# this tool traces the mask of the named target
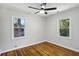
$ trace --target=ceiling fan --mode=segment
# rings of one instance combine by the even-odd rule
[[[47,3],[43,3],[39,5],[41,6],[41,8],[31,7],[33,6],[28,6],[28,8],[30,8],[38,10],[38,11],[34,13],[36,14],[42,12],[45,14],[48,14],[47,11],[52,10],[56,10],[57,8],[56,7],[50,8],[46,8]]]

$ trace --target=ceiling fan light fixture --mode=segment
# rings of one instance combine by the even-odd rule
[[[43,13],[46,11],[42,10],[39,12],[43,14]]]

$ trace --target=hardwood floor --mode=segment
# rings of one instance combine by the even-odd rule
[[[19,49],[12,51],[0,54],[2,55],[0,56],[79,56],[79,52],[77,52],[64,48],[54,44],[52,44],[48,42],[44,42],[42,43],[41,43],[27,47]]]

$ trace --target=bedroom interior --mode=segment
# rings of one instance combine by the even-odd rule
[[[79,3],[0,3],[0,56],[79,56],[79,36],[78,36],[79,34],[78,29],[79,31],[78,25],[79,19],[78,21],[79,17]]]

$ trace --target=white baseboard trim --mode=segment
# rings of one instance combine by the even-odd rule
[[[24,46],[22,46],[10,49],[4,51],[0,51],[0,54],[7,52],[18,49],[26,47],[37,44],[44,42],[45,41],[42,41],[34,43]]]
[[[69,49],[76,52],[79,52],[79,50],[66,46],[55,42],[47,41],[47,42],[58,45],[59,46]]]

